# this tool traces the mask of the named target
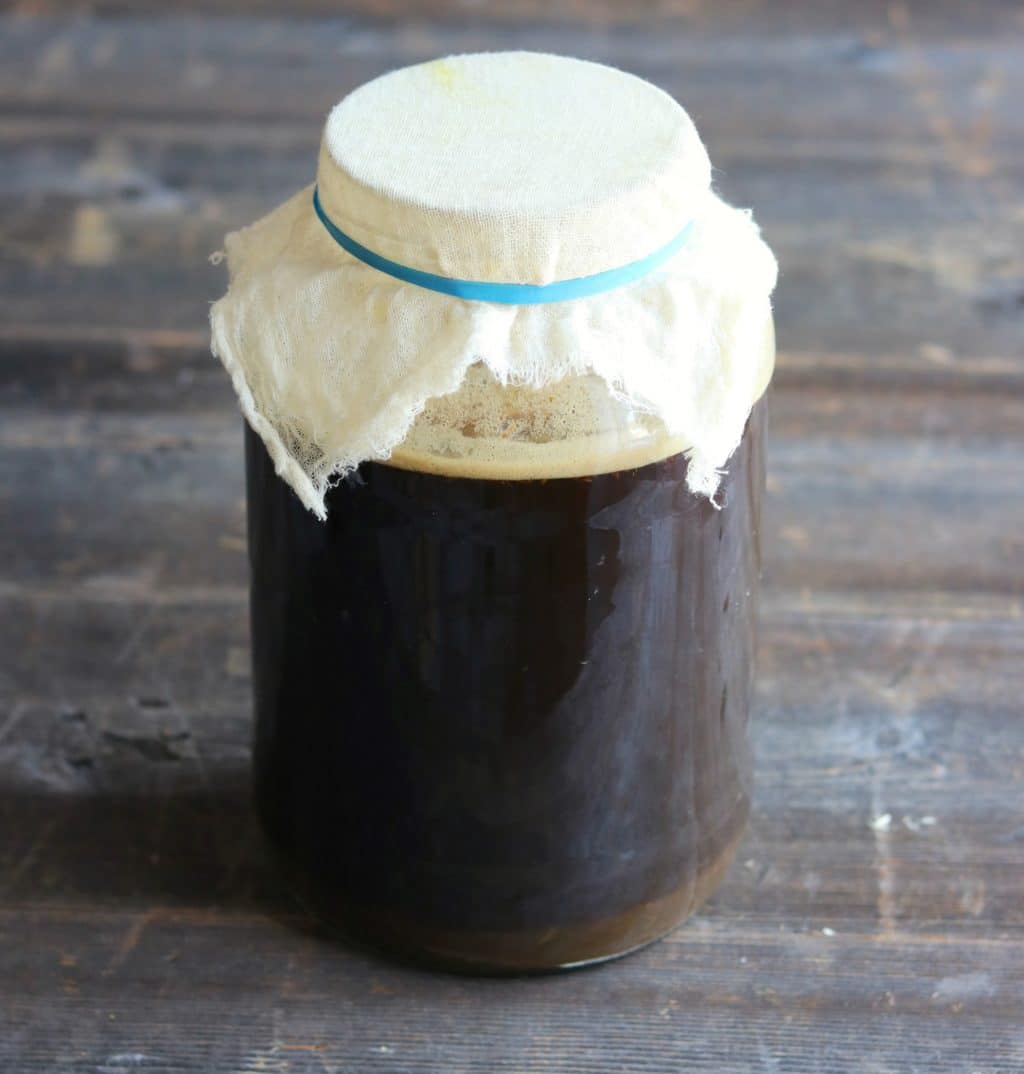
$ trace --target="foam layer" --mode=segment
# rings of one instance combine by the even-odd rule
[[[461,387],[452,394],[429,401],[401,445],[394,449],[386,464],[404,469],[456,477],[498,480],[523,480],[586,476],[645,466],[691,448],[687,435],[669,435],[660,418],[640,410],[627,401],[616,397],[601,378],[593,374],[567,378],[541,389],[501,384],[483,363],[469,368]],[[765,391],[774,367],[774,331],[770,316],[764,326],[761,374],[752,387],[751,408]]]

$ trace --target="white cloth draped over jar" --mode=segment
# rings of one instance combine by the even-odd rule
[[[677,250],[641,277],[589,296],[528,304],[461,298],[398,278],[344,248],[316,213],[311,184],[253,225],[226,237],[230,290],[211,308],[212,346],[231,376],[246,418],[265,443],[277,471],[311,511],[323,518],[329,485],[367,460],[388,460],[430,400],[457,392],[471,367],[483,365],[498,385],[542,387],[583,375],[599,376],[613,396],[660,421],[689,454],[688,484],[694,493],[713,497],[751,409],[772,376],[772,348],[764,346],[777,265],[748,212],[728,206],[712,191],[709,157],[689,116],[669,95],[639,78],[599,64],[543,54],[515,52],[456,56],[392,72],[357,89],[333,109],[325,125],[315,183],[324,215],[339,232],[385,261],[441,277],[480,283],[548,286],[622,269],[655,254],[685,232]]]

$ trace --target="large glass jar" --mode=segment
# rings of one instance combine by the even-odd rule
[[[329,491],[326,523],[312,516],[275,472],[260,438],[246,428],[256,710],[255,767],[258,810],[303,902],[318,916],[350,935],[413,958],[485,971],[546,970],[609,958],[639,947],[677,925],[715,889],[733,857],[748,813],[751,770],[747,731],[753,676],[765,403],[756,402],[714,503],[687,490],[685,440],[668,438],[660,422],[616,399],[598,377],[580,377],[543,389],[501,387],[484,367],[473,367],[457,394],[431,401],[388,463],[366,463]],[[770,322],[765,325],[766,377],[774,344]]]

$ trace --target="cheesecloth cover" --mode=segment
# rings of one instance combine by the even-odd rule
[[[229,372],[247,420],[265,443],[278,473],[318,517],[325,517],[324,495],[332,482],[367,460],[388,459],[429,400],[458,391],[470,367],[482,364],[499,383],[541,388],[586,373],[602,378],[613,396],[658,419],[689,454],[688,484],[693,492],[710,496],[771,373],[771,349],[763,346],[777,264],[748,212],[729,207],[711,191],[709,157],[687,113],[669,95],[635,76],[598,64],[546,54],[513,52],[456,56],[392,72],[358,88],[333,109],[325,125],[315,182],[322,220],[308,186],[253,225],[226,236],[230,289],[211,309],[212,348]],[[582,297],[526,304],[452,296],[393,275],[388,266],[479,284],[555,285],[645,262],[660,251],[660,262],[631,281]]]

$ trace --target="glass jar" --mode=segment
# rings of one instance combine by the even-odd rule
[[[580,377],[543,389],[502,387],[483,366],[472,368],[458,393],[431,401],[388,463],[365,463],[328,492],[326,522],[317,521],[276,474],[261,440],[246,427],[256,727],[255,786],[260,817],[303,902],[319,917],[348,935],[410,958],[487,972],[550,970],[611,958],[646,944],[677,925],[714,891],[735,853],[748,814],[751,770],[747,728],[753,679],[765,402],[756,402],[714,504],[687,490],[685,441],[667,437],[659,421],[616,399],[598,377]],[[770,320],[765,327],[766,370],[774,347]]]

